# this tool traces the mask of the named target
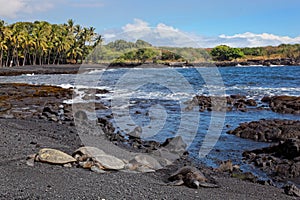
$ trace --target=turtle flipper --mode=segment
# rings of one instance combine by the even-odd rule
[[[208,188],[218,188],[221,186],[211,183],[203,182],[199,182],[199,186],[201,187]]]
[[[176,180],[172,182],[170,182],[166,185],[176,186],[179,186],[184,184],[184,181],[181,179],[177,180]]]

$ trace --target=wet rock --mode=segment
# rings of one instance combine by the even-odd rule
[[[275,96],[273,97],[265,97],[260,101],[264,102],[269,103],[270,108],[275,112],[291,114],[300,114],[300,97],[292,96]]]
[[[126,135],[128,135],[127,139],[124,135],[124,134],[119,131],[115,131],[115,129],[113,125],[108,119],[104,118],[98,118],[98,124],[101,128],[105,134],[105,136],[109,139],[107,140],[113,141],[116,145],[127,146],[125,147],[130,148],[134,151],[149,153],[150,153],[155,150],[156,150],[160,147],[160,143],[155,141],[143,141],[140,137],[139,139],[142,129],[139,127],[135,127],[135,129]]]
[[[44,106],[43,113],[48,113],[52,114],[57,115],[57,112],[53,111],[54,110],[50,107],[46,106],[45,108]]]
[[[245,123],[241,123],[236,129],[228,131],[227,133],[236,135],[236,136],[257,141],[266,142],[276,142],[288,139],[289,138],[300,138],[300,121],[292,120],[258,120],[260,121],[256,121]]]
[[[270,180],[258,180],[257,183],[263,185],[276,186],[273,181],[269,179]]]
[[[128,133],[129,139],[138,138],[140,138],[142,133],[142,128],[139,126],[138,126],[134,128],[134,130]]]
[[[159,148],[159,149],[152,152],[153,155],[166,159],[164,163],[164,165],[168,165],[177,160],[181,158],[180,157],[178,154],[172,153],[167,149],[162,147],[163,148]]]
[[[257,106],[257,102],[253,99],[249,99],[247,100],[246,101],[246,105],[251,106]]]
[[[108,139],[111,141],[124,142],[125,141],[124,136],[118,133],[114,134],[112,134],[108,136]]]
[[[270,103],[272,98],[268,96],[264,96],[261,100],[261,102],[268,103]]]
[[[180,155],[181,155],[186,152],[186,149],[187,145],[183,140],[181,136],[177,136],[173,138],[170,138],[166,139],[166,140],[161,146],[168,150],[169,152],[174,153]]]
[[[288,184],[283,187],[284,191],[287,195],[298,197],[300,197],[300,190],[296,185],[292,184]]]
[[[246,99],[246,96],[238,94],[234,94],[229,96],[231,97],[229,98],[236,99]]]
[[[255,183],[257,182],[257,177],[250,172],[240,173],[241,172],[237,173],[233,173],[231,176],[234,178],[237,178],[245,181],[249,181]]]
[[[97,89],[95,90],[96,94],[106,94],[110,92],[109,90],[105,89]]]
[[[293,178],[300,177],[300,162],[297,160],[299,156],[299,149],[300,139],[290,139],[272,146],[260,149],[253,150],[249,152],[244,152],[243,155],[248,162],[253,164],[269,174],[272,177],[278,180],[283,181],[289,178]]]
[[[300,156],[300,139],[292,138],[290,139],[288,139],[284,142],[278,146],[279,152],[277,153],[281,153],[281,155],[288,159],[293,159]]]
[[[0,116],[4,117],[8,115],[18,119],[39,118],[50,120],[54,117],[50,115],[58,115],[59,109],[59,105],[62,105],[63,101],[72,98],[72,90],[53,86],[42,86],[25,84],[15,83],[10,84],[2,84],[0,85],[3,96],[0,97]],[[64,121],[64,118],[60,119]]]
[[[189,101],[185,103],[189,105],[186,108],[187,111],[192,110],[194,106],[199,106],[199,110],[200,112],[209,111],[234,111],[234,110],[243,112],[247,112],[249,108],[253,109],[254,108],[252,107],[257,108],[257,102],[253,99],[247,99],[245,95],[235,94],[237,95],[232,95],[225,97],[208,96],[200,95],[196,96],[190,101]]]
[[[233,165],[231,160],[226,160],[228,161],[222,161],[222,162],[221,164],[217,170],[221,172],[233,172]]]
[[[153,141],[144,141],[143,144],[144,147],[151,150],[157,150],[160,146],[161,144],[159,142]]]

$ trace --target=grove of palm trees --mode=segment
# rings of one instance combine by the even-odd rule
[[[8,67],[14,66],[37,65],[55,64],[78,63],[82,62],[89,53],[91,49],[102,41],[101,35],[95,33],[95,28],[91,27],[82,27],[79,25],[75,25],[73,20],[69,19],[66,24],[51,24],[45,21],[25,22],[18,22],[8,25],[4,21],[0,20],[0,66],[4,66]]]

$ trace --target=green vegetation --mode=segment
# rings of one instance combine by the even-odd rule
[[[180,48],[176,47],[162,47],[162,49],[165,49],[174,54],[178,55],[185,60],[189,62],[206,62],[211,60],[211,56],[209,54],[205,49],[199,48],[184,47]]]
[[[154,47],[150,44],[142,40],[138,40],[135,42],[128,42],[124,40],[117,40],[104,45],[100,45],[102,46],[96,48],[86,60],[87,62],[91,62],[96,63],[101,62],[108,63],[112,62],[117,63],[142,63],[149,62],[158,63],[181,62],[185,62],[189,60],[183,57],[180,52],[175,52],[178,50],[183,50],[186,48],[174,48],[162,47],[160,48]],[[190,55],[190,51],[186,51],[185,54]]]
[[[224,45],[220,45],[212,49],[210,53],[214,59],[214,60],[221,61],[226,61],[235,59],[244,57],[244,54],[242,50],[238,48],[232,48],[228,46]]]
[[[32,65],[77,63],[81,61],[88,55],[92,48],[92,44],[96,44],[101,43],[102,39],[101,36],[95,33],[95,28],[91,27],[82,27],[79,25],[75,25],[73,20],[68,20],[67,24],[53,24],[43,21],[35,21],[34,23],[28,22],[18,22],[10,25],[6,25],[4,21],[0,21],[0,66],[8,66],[15,65],[17,66]]]
[[[283,59],[300,60],[300,44],[282,44],[278,46],[255,47],[249,48],[250,47],[240,48],[232,48],[225,45],[221,45],[216,47],[212,49],[207,49],[215,61],[230,61],[236,59],[240,61],[253,60],[279,59]]]
[[[19,22],[9,25],[0,20],[0,66],[15,66],[34,65],[80,63],[84,61],[94,63],[108,63],[112,62],[119,63],[143,63],[147,62],[160,63],[183,62],[191,62],[189,63],[220,61],[240,61],[255,60],[278,59],[289,59],[295,61],[300,61],[300,44],[282,44],[276,47],[272,46],[263,47],[245,48],[233,48],[225,45],[221,45],[211,49],[206,49],[183,47],[155,47],[143,40],[138,40],[135,42],[130,42],[123,40],[117,40],[106,45],[102,44],[102,36],[96,33],[94,27],[82,27],[79,25],[75,25],[73,20],[69,20],[64,24],[51,24],[45,21],[25,22]]]

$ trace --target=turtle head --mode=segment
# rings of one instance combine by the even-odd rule
[[[193,189],[194,188],[195,188],[199,189],[200,185],[199,181],[195,180],[192,182]]]

